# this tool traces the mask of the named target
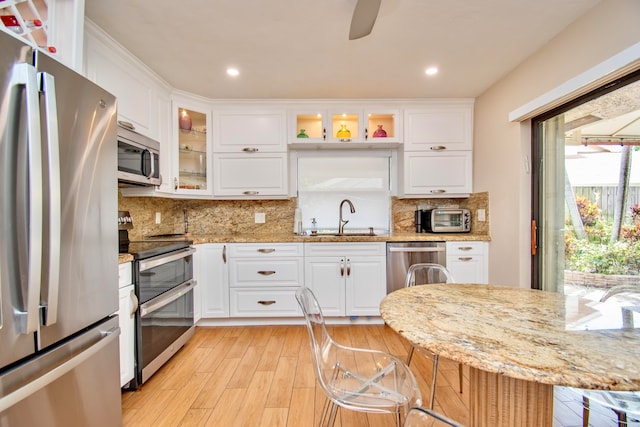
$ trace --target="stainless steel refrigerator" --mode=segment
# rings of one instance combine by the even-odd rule
[[[116,102],[112,95],[45,54],[35,51],[20,40],[0,31],[0,186],[0,362],[0,427],[47,426],[121,426],[118,341],[117,214],[117,183]]]

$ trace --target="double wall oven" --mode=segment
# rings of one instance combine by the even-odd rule
[[[128,246],[128,252],[134,256],[134,281],[136,293],[139,300],[139,308],[136,314],[136,376],[125,388],[136,389],[145,382],[188,341],[194,332],[193,290],[195,283],[193,276],[193,255],[196,249],[191,246],[192,241],[156,241],[131,242]]]

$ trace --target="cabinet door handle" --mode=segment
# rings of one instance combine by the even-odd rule
[[[326,128],[323,128],[322,134],[323,140],[326,140]]]
[[[133,306],[130,313],[130,317],[133,317],[137,311],[139,306],[139,301],[136,295],[134,290],[133,289],[130,293],[130,298],[133,304]]]
[[[344,277],[345,269],[344,263],[344,259],[341,259],[340,262],[340,276],[343,277]]]
[[[260,193],[257,191],[244,191],[243,194],[246,195],[257,195]]]
[[[275,271],[258,271],[258,275],[259,274],[266,276],[272,275],[276,273]]]
[[[465,262],[473,260],[473,257],[459,257],[458,259],[459,261],[463,261]]]
[[[174,190],[178,190],[178,179],[174,177]]]
[[[277,302],[274,300],[259,300],[258,303],[259,304],[267,306],[275,304]]]
[[[364,133],[364,137],[365,141],[368,140],[368,128],[365,128]]]
[[[465,246],[463,247],[458,247],[458,250],[464,251],[468,251],[473,249],[473,247]]]
[[[347,277],[350,277],[351,267],[350,263],[350,259],[347,259]]]
[[[446,193],[446,190],[442,189],[439,189],[435,190],[430,190],[430,193],[437,193],[439,194]]]
[[[227,256],[226,251],[227,253],[227,248],[225,244],[223,247],[222,255],[223,263],[226,264],[227,262]]]
[[[446,150],[447,147],[445,146],[434,146],[430,147],[430,150],[437,151],[441,151]]]
[[[254,147],[246,147],[241,150],[244,152],[251,152],[249,153],[258,152],[259,150],[259,149]]]
[[[272,248],[263,248],[256,250],[261,253],[272,253],[276,251],[276,249]]]

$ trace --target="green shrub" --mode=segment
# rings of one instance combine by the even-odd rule
[[[570,270],[577,271],[606,274],[635,275],[640,274],[640,243],[629,241],[622,241],[611,244],[603,244],[580,240],[573,240],[570,245],[571,249],[565,254],[566,268]]]

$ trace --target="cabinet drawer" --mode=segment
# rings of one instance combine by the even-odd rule
[[[232,317],[280,317],[301,316],[295,296],[295,289],[287,288],[255,289],[241,288],[239,289],[230,289],[230,311]]]
[[[303,256],[303,246],[299,243],[242,243],[238,244],[229,244],[229,257],[260,258]]]
[[[484,255],[486,250],[487,242],[472,242],[462,241],[460,242],[446,242],[446,253],[447,257],[452,256],[461,256],[480,255]]]
[[[278,286],[300,286],[303,282],[303,257],[295,257],[293,258],[261,259],[231,259],[229,264],[230,270],[230,286],[233,287]]]
[[[354,256],[358,255],[367,256],[386,256],[386,243],[383,242],[357,243],[305,243],[305,256]]]
[[[119,283],[119,288],[129,285],[133,283],[132,274],[132,269],[131,262],[119,264],[119,273],[118,277]]]

